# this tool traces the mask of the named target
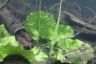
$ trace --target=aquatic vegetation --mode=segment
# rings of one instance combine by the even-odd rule
[[[50,50],[49,53],[48,57],[50,57],[50,56],[54,59],[62,61],[60,62],[65,62],[66,60],[74,63],[77,62],[77,64],[81,62],[82,60],[82,63],[81,64],[83,63],[84,64],[91,58],[92,58],[93,54],[93,50],[89,44],[85,43],[84,42],[77,39],[74,40],[70,38],[73,37],[74,37],[74,32],[73,30],[69,25],[65,24],[59,24],[58,26],[58,30],[56,34],[55,32],[56,24],[56,20],[55,22],[54,18],[51,13],[40,11],[36,11],[38,12],[32,12],[27,18],[27,19],[24,24],[26,28],[27,31],[34,35],[33,39],[34,37],[38,37],[37,40],[39,40],[41,38],[46,40],[47,38],[48,43],[45,47],[44,45],[45,49],[46,47]],[[67,57],[66,56],[70,58],[68,59],[64,58]],[[36,34],[33,33],[38,33],[38,35]],[[36,27],[38,26],[38,28],[34,28]],[[35,20],[34,18],[35,16]],[[39,18],[39,22],[38,20]],[[45,36],[47,37],[44,37]]]
[[[2,60],[8,55],[13,54],[17,54],[21,55],[27,59],[32,63],[30,64],[34,64],[35,62],[33,61],[42,61],[46,62],[50,56],[54,61],[59,60],[62,62],[71,62],[75,64],[86,64],[87,61],[93,57],[93,48],[88,44],[80,40],[76,39],[71,39],[71,37],[74,37],[74,31],[69,25],[65,24],[58,24],[58,30],[56,32],[58,33],[55,33],[56,25],[57,25],[56,21],[51,13],[40,11],[34,11],[36,12],[31,12],[27,17],[27,18],[24,23],[24,25],[26,29],[32,36],[35,41],[36,41],[38,42],[35,42],[40,44],[39,40],[42,40],[43,39],[47,41],[47,42],[41,45],[36,44],[33,49],[26,51],[28,50],[23,50],[23,49],[15,39],[15,36],[12,36],[8,34],[4,28],[5,27],[0,27],[0,29],[4,29],[4,31],[0,31],[0,35],[4,35],[1,33],[3,32],[5,36],[2,36],[0,39],[0,61],[4,61]],[[49,51],[46,52],[43,50],[47,48]],[[9,35],[6,35],[7,34]]]
[[[9,35],[6,29],[5,29],[4,25],[0,25],[0,39],[4,37]]]

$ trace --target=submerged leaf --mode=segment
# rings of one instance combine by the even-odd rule
[[[35,38],[39,39],[40,38],[49,39],[49,38],[54,31],[53,31],[55,26],[54,25],[56,24],[54,19],[52,15],[50,13],[46,12],[39,11],[37,12],[32,12],[29,16],[28,14],[27,19],[24,23],[24,24],[26,28],[26,31],[27,29],[29,33],[30,31],[32,35],[33,34],[34,37],[33,38],[37,39]],[[51,32],[52,32],[52,33],[51,34]]]

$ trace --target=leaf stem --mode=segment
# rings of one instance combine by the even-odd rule
[[[60,21],[61,11],[62,5],[62,1],[64,0],[60,0],[60,4],[59,11],[58,18],[55,30],[55,34],[57,34]]]

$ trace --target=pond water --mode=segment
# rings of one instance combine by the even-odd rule
[[[28,14],[32,11],[42,10],[47,11],[49,11],[55,14],[57,14],[56,17],[56,18],[58,17],[58,13],[57,13],[59,9],[58,2],[59,4],[60,0],[10,0],[7,5],[9,6],[6,6],[18,19],[23,20],[25,19]],[[81,20],[83,21],[81,22],[85,22],[87,23],[92,19],[93,19],[92,22],[89,23],[91,24],[95,27],[91,28],[95,30],[93,31],[96,31],[95,24],[96,26],[96,22],[95,19],[96,21],[95,17],[96,13],[95,15],[96,9],[96,3],[95,5],[96,1],[96,0],[63,0],[62,7],[62,14],[64,10],[65,11],[69,12]],[[96,40],[96,36],[95,35],[91,35],[87,34],[88,35],[82,34],[84,35],[80,34],[75,38],[83,39],[87,41],[91,41],[89,42],[94,43],[96,42],[95,38]],[[54,7],[53,10],[49,10],[52,8],[50,7]],[[55,8],[54,6],[56,5],[57,3],[57,5]],[[63,15],[62,16],[63,18]]]

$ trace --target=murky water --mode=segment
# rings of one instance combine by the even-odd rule
[[[57,5],[56,8],[54,6],[57,4],[61,1],[59,0],[11,0],[8,2],[8,6],[5,6],[19,19],[25,19],[26,17],[31,11],[42,10],[47,11],[45,10],[50,11],[51,6],[52,7],[54,7],[53,10],[51,10],[52,14],[54,12],[57,14],[59,14],[55,12],[58,12],[59,8],[58,7],[60,6]],[[95,32],[96,30],[95,26],[96,28],[96,21],[95,17],[96,13],[95,15],[96,11],[96,3],[95,5],[96,1],[96,0],[63,0],[62,7],[62,13],[64,11],[68,11],[69,12],[81,20],[83,21],[81,22],[86,22],[87,23],[91,20],[93,21],[89,23],[93,25],[94,25],[93,30],[95,27]],[[95,38],[96,40],[96,38],[95,34],[93,37],[93,35],[89,36],[89,34],[81,36],[83,35],[81,33],[80,35],[75,38],[77,38],[84,39],[88,41],[88,40],[93,43],[95,43],[96,42]],[[58,15],[56,15],[57,16],[58,18]],[[41,3],[39,2],[41,1]],[[41,8],[40,6],[41,5]]]

